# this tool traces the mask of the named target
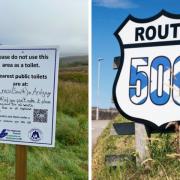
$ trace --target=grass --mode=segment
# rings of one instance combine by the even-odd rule
[[[62,75],[62,81],[74,82],[77,83],[75,82],[83,83],[87,83],[88,77],[86,73],[78,72],[72,72],[74,73],[70,72],[64,71],[66,72],[62,72],[63,77]]]
[[[72,68],[64,70],[60,69],[59,77],[58,98],[58,110],[57,114],[56,135],[56,143],[55,148],[28,147],[28,170],[27,174],[29,180],[69,180],[73,179],[82,180],[88,179],[88,117],[87,113],[88,109],[88,102],[87,67],[80,71]],[[15,146],[6,144],[0,144],[0,180],[11,180],[15,179]]]
[[[60,81],[58,85],[60,98],[58,98],[58,101],[57,110],[62,112],[71,116],[76,116],[79,114],[86,114],[87,116],[88,108],[88,80],[87,67],[82,69],[71,68],[70,70],[64,69],[65,68],[60,69],[59,77]]]
[[[105,155],[115,154],[119,155],[120,154],[124,154],[128,156],[132,156],[136,157],[135,147],[134,143],[134,136],[110,136],[110,130],[112,123],[107,127],[104,131],[98,140],[97,144],[94,148],[93,153],[93,160],[92,165],[93,175],[93,179],[96,180],[104,179],[105,180],[114,180],[135,179],[142,180],[146,179],[151,180],[161,180],[165,179],[170,180],[179,179],[180,175],[180,159],[177,158],[175,152],[176,152],[175,147],[175,134],[156,134],[152,136],[151,143],[149,147],[151,156],[151,158],[143,162],[142,166],[136,166],[136,162],[128,159],[124,161],[115,169],[105,164]],[[114,120],[116,122],[123,122],[127,120],[120,116]]]

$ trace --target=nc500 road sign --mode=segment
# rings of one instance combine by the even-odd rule
[[[130,15],[120,26],[115,33],[121,48],[121,63],[117,73],[113,88],[113,94],[115,103],[120,112],[129,119],[136,121],[140,121],[145,123],[150,122],[159,126],[171,121],[176,121],[180,120],[180,15],[171,14],[162,10],[161,12],[153,17],[146,19],[138,19]]]

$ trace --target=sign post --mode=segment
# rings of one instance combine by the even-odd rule
[[[149,140],[148,140],[150,136],[150,135],[147,130],[145,125],[141,123],[135,123],[135,143],[136,151],[137,155],[136,158],[137,165],[140,165],[142,161],[143,162],[146,159],[150,157],[149,146],[148,148],[149,144]]]
[[[139,19],[129,15],[125,21],[120,26],[115,33],[116,38],[117,38],[121,48],[121,56],[120,63],[113,87],[113,95],[115,104],[120,113],[128,119],[132,120],[138,123],[142,123],[148,126],[156,127],[157,128],[169,122],[180,120],[180,113],[179,109],[180,105],[180,54],[178,49],[180,48],[180,15],[168,13],[164,10],[152,17],[145,19]],[[142,162],[147,155],[145,148],[147,144],[143,139],[147,133],[144,125],[136,124],[136,147],[140,154],[140,159]]]
[[[15,176],[16,178],[14,179],[19,180],[26,180],[27,178],[27,146],[21,145],[16,145],[16,169],[15,174],[16,172]]]

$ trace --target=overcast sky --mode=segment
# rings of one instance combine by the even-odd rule
[[[0,43],[3,44],[16,45],[14,44],[23,45],[59,45],[60,47],[61,56],[84,55],[88,53],[88,0],[16,0],[0,0]]]

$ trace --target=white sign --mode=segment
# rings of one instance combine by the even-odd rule
[[[55,136],[56,114],[57,85],[58,79],[59,55],[57,47],[24,47],[0,46],[0,142],[5,143],[37,146],[52,147],[55,145]]]
[[[122,24],[115,33],[121,47],[121,64],[116,77],[113,89],[115,103],[120,112],[129,119],[145,123],[153,124],[160,126],[171,121],[180,121],[180,45],[180,15],[176,15],[163,11],[160,12],[160,13],[153,17],[146,19],[139,19],[129,16]]]

